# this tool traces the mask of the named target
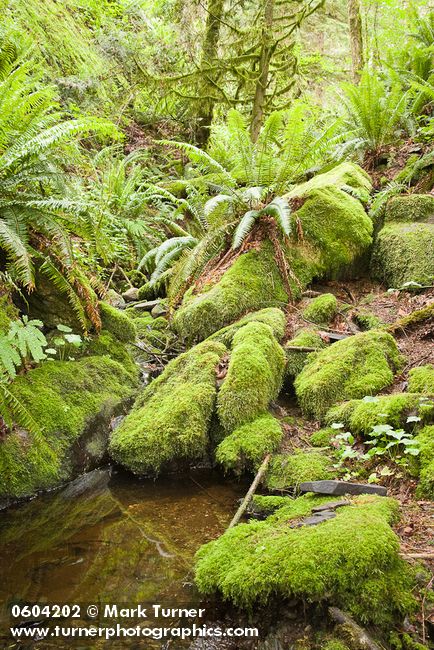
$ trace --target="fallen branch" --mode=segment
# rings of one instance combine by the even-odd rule
[[[417,310],[393,323],[391,325],[387,326],[386,331],[393,333],[399,330],[404,330],[409,327],[420,323],[425,321],[434,316],[434,301],[433,303],[423,308],[424,309]]]
[[[427,559],[434,560],[434,552],[428,552],[424,553],[401,553],[400,555],[405,558],[408,559]]]
[[[268,454],[265,458],[258,471],[248,491],[236,513],[228,526],[228,530],[233,527],[237,524],[244,513],[250,502],[257,488],[260,481],[268,466],[272,454]]]
[[[379,645],[374,642],[365,630],[356,623],[352,618],[337,607],[328,607],[329,614],[334,621],[343,626],[343,631],[346,631],[353,641],[356,641],[358,648],[369,650],[381,650]]]
[[[287,345],[287,350],[303,352],[314,352],[318,351],[318,348],[305,346],[297,346]]]

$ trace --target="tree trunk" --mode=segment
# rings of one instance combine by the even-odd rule
[[[221,20],[223,15],[224,0],[209,0],[207,10],[207,17],[202,49],[201,64],[201,82],[198,94],[207,96],[212,93],[213,83],[216,79],[216,73],[209,69],[214,65],[218,55],[218,50]],[[200,106],[197,117],[198,121],[198,125],[196,129],[196,140],[199,145],[205,145],[208,140],[213,116],[214,102],[210,99],[204,99]]]
[[[270,63],[275,45],[272,41],[273,15],[274,9],[274,0],[265,0],[264,7],[264,12],[261,49],[259,63],[258,77],[256,83],[252,110],[251,129],[251,136],[253,143],[257,140],[264,118],[266,98],[266,92],[268,84]]]
[[[348,17],[352,63],[352,74],[354,83],[358,83],[360,79],[360,71],[362,70],[364,62],[363,57],[362,23],[359,0],[348,0]]]

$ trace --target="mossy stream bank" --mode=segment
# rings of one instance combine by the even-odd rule
[[[170,557],[173,532],[161,542],[135,514],[151,486],[155,497],[151,520],[167,517],[172,505],[160,503],[167,476],[182,476],[198,466],[227,475],[226,491],[235,479],[254,475],[266,456],[272,457],[253,508],[262,511],[263,521],[252,519],[224,532],[236,505],[234,497],[217,530],[197,524],[213,501],[212,490],[203,492],[204,503],[183,499],[184,487],[169,498],[186,509],[181,528],[191,535],[190,554],[174,553],[201,595],[240,613],[241,621],[250,614],[264,624],[264,634],[270,632],[270,616],[278,611],[277,648],[312,650],[336,646],[360,650],[343,629],[336,629],[337,641],[330,638],[329,606],[339,607],[369,629],[385,648],[415,650],[422,635],[427,642],[427,623],[420,620],[420,604],[433,600],[426,568],[407,563],[398,531],[407,505],[433,498],[434,351],[431,344],[434,309],[429,287],[403,300],[401,292],[393,290],[397,307],[391,320],[380,308],[389,294],[377,284],[364,296],[355,277],[368,273],[371,251],[379,250],[380,238],[363,206],[371,184],[363,170],[347,163],[291,190],[286,199],[293,204],[294,235],[276,249],[275,234],[263,223],[227,265],[217,266],[175,300],[176,271],[165,298],[151,315],[146,310],[154,305],[137,303],[121,310],[101,301],[102,332],[89,339],[73,360],[52,361],[30,369],[11,383],[11,392],[24,403],[44,429],[40,436],[15,428],[0,442],[1,488],[5,502],[57,487],[83,471],[109,460],[129,472],[135,501],[116,510],[110,485],[88,499],[74,493],[65,509],[66,521],[82,522],[121,520],[102,548],[89,546],[87,574],[74,587],[76,593],[103,594],[119,593],[133,601],[165,595],[165,581],[171,574]],[[311,526],[314,510],[330,502],[330,497],[300,494],[301,482],[329,479],[387,485],[390,495],[349,498],[326,520]],[[36,512],[36,547],[57,544],[60,495],[46,497],[5,514]],[[162,583],[155,578],[155,558],[139,554],[144,537],[169,564],[157,567]],[[158,376],[144,386],[138,367],[150,369],[156,359],[160,362]],[[416,336],[419,327],[428,343],[410,352],[402,338]],[[280,395],[289,396],[296,408],[293,416],[276,403]],[[232,646],[268,650],[271,640],[252,646]],[[311,282],[319,277],[326,286],[317,292]],[[181,588],[166,593],[175,599],[186,595]],[[99,570],[105,576],[108,587],[95,578]],[[102,416],[104,434],[94,425]],[[36,555],[23,551],[32,566]]]

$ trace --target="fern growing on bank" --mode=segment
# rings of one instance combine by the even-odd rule
[[[22,320],[11,321],[8,333],[0,334],[0,417],[8,429],[12,428],[15,423],[36,434],[40,434],[40,428],[22,403],[14,396],[9,387],[10,383],[16,376],[18,370],[24,365],[31,362],[38,363],[46,358],[45,349],[47,342],[44,335],[40,329],[44,323],[37,320],[29,320],[25,315]]]

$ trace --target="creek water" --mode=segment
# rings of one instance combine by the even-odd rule
[[[13,643],[8,634],[10,620],[9,607],[15,603],[77,603],[82,604],[123,603],[133,607],[140,603],[160,603],[167,607],[198,606],[200,599],[192,581],[193,554],[204,543],[215,538],[225,530],[237,506],[237,500],[245,493],[245,486],[228,481],[209,471],[194,472],[182,479],[145,481],[108,470],[97,470],[70,484],[59,492],[44,495],[0,513],[0,580],[1,624],[0,647],[15,648],[122,648],[178,648],[187,647],[179,641],[169,645],[165,642],[139,641],[109,642],[98,641],[75,643],[59,639],[47,640],[29,646]],[[174,624],[175,619],[166,619],[163,624]]]

